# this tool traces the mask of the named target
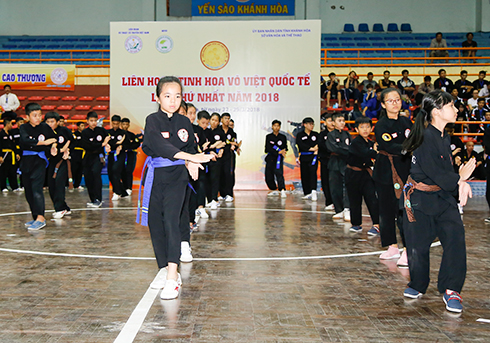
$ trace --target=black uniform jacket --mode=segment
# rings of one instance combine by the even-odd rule
[[[279,151],[284,149],[287,151],[287,140],[286,136],[280,133],[279,132],[277,136],[273,133],[269,133],[266,137],[265,142],[265,153],[267,154],[266,159],[268,161],[277,161],[277,156],[278,158],[279,152]],[[274,148],[275,145],[279,150],[277,152]]]
[[[107,131],[103,128],[99,127],[95,127],[93,130],[89,128],[84,129],[82,132],[81,146],[86,150],[86,154],[99,154],[104,153],[104,149],[103,149],[102,145],[105,139],[108,135]]]
[[[347,160],[347,164],[354,167],[363,168],[369,168],[373,166],[372,160],[377,157],[377,152],[373,149],[374,142],[368,139],[367,142],[362,136],[358,136],[354,139],[349,147],[349,154]]]
[[[328,133],[326,142],[327,148],[331,153],[330,159],[328,163],[328,169],[332,171],[336,170],[339,171],[344,171],[347,163],[347,159],[349,152],[349,147],[351,142],[351,138],[350,134],[346,131],[340,131],[336,129]]]

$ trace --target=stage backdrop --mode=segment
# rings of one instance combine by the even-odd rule
[[[265,135],[269,133],[272,120],[277,119],[282,120],[282,129],[291,140],[294,127],[287,121],[300,122],[306,115],[319,119],[320,107],[319,90],[320,68],[320,21],[294,21],[175,22],[111,22],[111,83],[110,87],[111,113],[131,118],[132,123],[131,130],[136,131],[144,127],[146,115],[156,111],[155,90],[159,78],[168,75],[179,76],[184,86],[184,99],[194,104],[198,110],[221,113],[229,112],[234,122],[239,141],[243,141],[241,155],[237,157],[236,189],[264,189],[265,185],[263,176]],[[299,179],[299,169],[296,164],[291,144],[288,143],[289,152],[286,160],[285,175],[288,182]],[[143,159],[141,152],[137,163],[140,167]]]

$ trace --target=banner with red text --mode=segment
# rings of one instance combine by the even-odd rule
[[[13,90],[39,90],[74,91],[75,81],[75,65],[71,65],[27,64],[0,64],[0,70],[2,85],[9,84]]]
[[[299,179],[299,169],[296,165],[297,151],[293,146],[296,127],[287,122],[300,122],[305,117],[319,118],[320,108],[319,90],[320,68],[320,21],[292,21],[147,22],[111,22],[111,113],[131,118],[133,132],[142,129],[147,115],[156,111],[155,88],[160,77],[168,75],[178,76],[182,80],[185,100],[194,104],[198,110],[221,113],[229,112],[234,122],[239,141],[243,141],[241,155],[237,157],[237,189],[264,189],[264,153],[265,137],[271,130],[271,122],[275,119],[282,120],[282,131],[287,135],[289,152],[285,161],[286,182]]]

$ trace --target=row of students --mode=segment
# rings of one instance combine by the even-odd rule
[[[7,182],[11,189],[15,192],[23,191],[22,181],[20,187],[17,178],[17,172],[19,168],[22,153],[19,145],[20,135],[20,126],[24,123],[24,119],[21,117],[17,117],[14,111],[7,111],[2,114],[2,117],[4,126],[0,133],[0,149],[1,153],[0,158],[0,188],[3,193],[8,193]],[[13,126],[13,121],[18,125],[15,129]]]

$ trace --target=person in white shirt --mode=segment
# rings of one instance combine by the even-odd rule
[[[1,96],[0,97],[0,105],[2,109],[2,113],[8,111],[15,111],[20,105],[20,104],[19,100],[15,94],[11,93],[11,86],[7,84],[4,88],[5,93]]]

